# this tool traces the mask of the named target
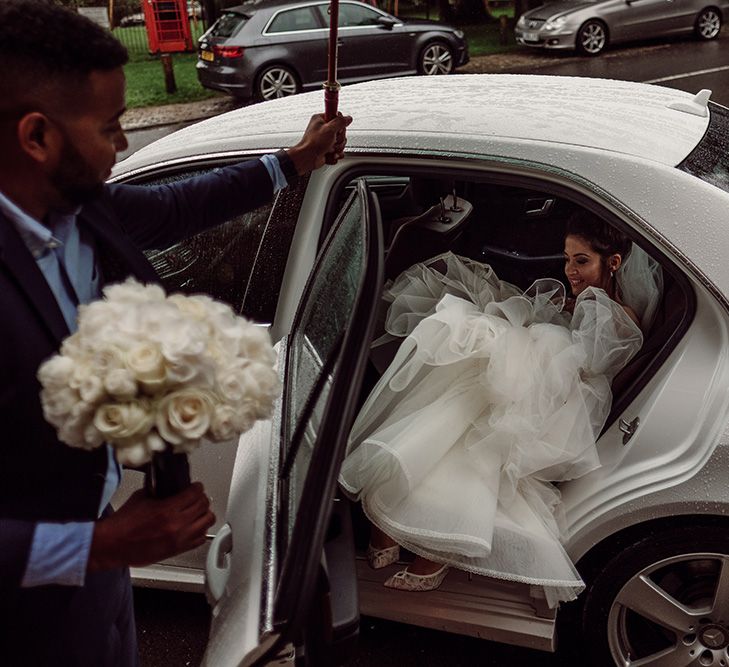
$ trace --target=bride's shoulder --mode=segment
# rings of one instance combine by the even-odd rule
[[[640,328],[640,321],[635,311],[630,307],[624,304],[620,303],[619,304],[623,309],[630,319]]]

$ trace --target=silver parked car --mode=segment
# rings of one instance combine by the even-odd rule
[[[549,49],[575,49],[583,55],[595,56],[603,52],[608,44],[664,36],[694,33],[700,40],[712,40],[719,36],[724,17],[729,13],[729,2],[722,0],[713,1],[709,0],[556,0],[526,12],[519,18],[515,30],[516,41],[521,45]]]
[[[551,651],[579,647],[582,666],[729,665],[729,141],[729,110],[710,102],[707,90],[695,96],[669,88],[612,80],[508,75],[458,75],[387,80],[354,85],[342,91],[341,108],[353,116],[346,158],[281,191],[274,202],[186,242],[153,252],[152,259],[168,288],[211,293],[269,328],[278,346],[284,392],[275,415],[232,443],[205,444],[191,456],[192,476],[204,482],[219,519],[207,547],[132,573],[137,584],[202,590],[204,571],[213,619],[207,666],[293,664],[291,645],[307,644],[296,665],[343,664],[356,638],[360,614]],[[387,589],[381,584],[398,566],[373,571],[366,564],[367,530],[356,507],[337,495],[336,482],[353,416],[373,379],[367,363],[383,281],[411,264],[449,250],[492,265],[499,276],[525,288],[537,277],[563,278],[563,235],[566,218],[585,208],[621,230],[663,267],[664,288],[658,314],[639,353],[614,380],[612,411],[597,443],[602,466],[582,477],[559,484],[569,537],[563,545],[588,587],[578,600],[556,610],[548,606],[541,587],[452,571],[437,591],[411,593]],[[141,150],[117,166],[113,179],[133,183],[167,182],[297,142],[309,115],[322,109],[321,93],[309,93],[247,107],[184,129]],[[463,216],[457,226],[441,222],[441,203],[456,193]],[[124,492],[141,482],[141,474],[128,471]]]

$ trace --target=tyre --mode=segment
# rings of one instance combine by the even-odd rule
[[[424,47],[420,54],[418,64],[418,71],[424,75],[440,75],[452,73],[455,67],[453,53],[450,47],[444,42],[431,42]]]
[[[718,37],[722,26],[722,18],[718,9],[712,7],[708,7],[701,10],[696,19],[695,26],[695,33],[697,37],[702,40],[712,40]]]
[[[256,79],[255,92],[255,97],[260,101],[265,101],[293,95],[300,91],[300,85],[296,74],[289,68],[283,65],[273,65],[263,70]]]
[[[580,619],[576,629],[582,637],[582,656],[591,667],[612,667],[616,665],[685,666],[729,666],[729,533],[724,526],[699,525],[682,526],[636,539],[626,545],[602,567],[593,569],[595,576],[587,585],[581,612],[572,616]]]
[[[588,20],[582,25],[578,31],[576,41],[576,49],[580,54],[590,56],[596,56],[603,52],[608,43],[608,32],[605,24],[597,20]]]

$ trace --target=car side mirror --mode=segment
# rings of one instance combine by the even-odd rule
[[[383,16],[377,17],[377,22],[378,26],[388,30],[392,30],[397,21],[389,17]]]

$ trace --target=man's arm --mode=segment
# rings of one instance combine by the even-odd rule
[[[107,188],[107,195],[126,232],[134,241],[137,246],[143,249],[168,247],[176,242],[261,206],[272,199],[274,186],[268,167],[259,159],[253,159],[169,184],[152,186],[112,185]],[[328,155],[333,156],[332,163],[341,158],[346,144],[346,128],[351,122],[351,117],[340,116],[326,123],[320,113],[312,117],[300,142],[286,151],[298,174],[304,175],[324,164]]]

